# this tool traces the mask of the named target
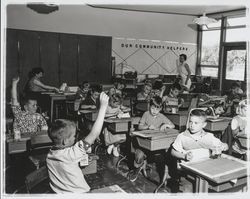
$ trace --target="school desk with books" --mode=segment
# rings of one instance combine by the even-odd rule
[[[195,177],[195,192],[199,192],[208,193],[208,190],[212,190],[216,192],[219,192],[234,188],[241,186],[242,189],[245,189],[247,184],[247,162],[231,156],[224,154],[220,154],[222,155],[216,158],[212,158],[205,156],[196,158],[192,161],[184,162],[180,163],[181,168],[187,173]]]
[[[47,131],[40,131],[42,132],[32,133],[22,133],[20,139],[16,140],[13,137],[13,135],[7,135],[6,137],[7,153],[9,154],[13,154],[25,152],[29,150],[28,146],[29,147],[30,147],[28,143],[29,143],[32,138],[33,143],[34,141],[33,145],[37,144],[41,144],[39,143],[42,142],[44,143],[44,139],[47,143],[51,143],[51,141],[48,135]]]
[[[154,130],[144,130],[131,132],[131,136],[136,136],[139,146],[150,151],[165,150],[169,148],[170,146],[174,141],[179,133],[179,131],[175,129],[166,129],[166,131]],[[157,193],[160,188],[160,186],[161,188],[166,180],[168,170],[165,168],[162,176],[160,177],[161,181],[154,191],[154,193]]]

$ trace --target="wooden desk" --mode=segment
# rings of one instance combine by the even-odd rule
[[[132,135],[137,137],[138,143],[140,146],[148,150],[153,151],[169,148],[171,144],[175,139],[179,133],[178,130],[174,129],[166,129],[168,130],[164,132],[157,130],[147,130],[137,131],[131,132]]]
[[[36,142],[38,143],[32,143],[35,144],[39,144],[39,137],[43,136],[47,138],[45,139],[49,141],[47,142],[51,142],[51,141],[47,133],[48,132],[38,132],[37,134],[31,133],[23,133],[20,140],[14,140],[13,138],[9,137],[6,138],[6,141],[8,154],[13,154],[22,153],[28,151],[28,147],[27,142],[31,140],[33,136],[39,135],[37,140],[36,138]]]
[[[163,150],[165,150],[169,148],[170,146],[174,141],[179,133],[179,131],[175,129],[166,129],[168,130],[164,132],[157,130],[147,130],[137,131],[131,132],[132,136],[136,136],[139,146],[146,149],[150,151]],[[160,183],[156,188],[154,192],[155,193],[157,193],[160,188],[162,187],[165,182],[167,178],[167,173],[168,171],[165,167],[163,174],[163,176],[160,176]]]
[[[205,128],[205,130],[212,131],[212,132],[215,131],[223,131],[225,130],[232,119],[233,118],[225,117],[220,117],[217,119],[207,119],[207,124]]]
[[[66,93],[60,93],[46,92],[42,92],[42,94],[47,95],[49,96],[50,100],[50,120],[52,123],[53,119],[54,103],[56,101],[66,101],[67,97],[67,96],[71,96],[76,94],[72,92]]]
[[[175,123],[175,126],[180,130],[178,131],[182,131],[186,129],[186,127],[188,116],[188,111],[179,111],[176,113],[163,113],[174,125]]]
[[[132,118],[107,118],[109,119],[105,119],[104,122],[108,125],[108,129],[112,131],[114,133],[128,132],[129,131],[131,126]],[[130,122],[130,126],[129,124]]]
[[[99,111],[95,109],[90,110],[92,109],[88,109],[84,110],[81,110],[79,111],[81,115],[82,113],[86,119],[92,122],[93,122],[97,119],[98,113]]]
[[[195,176],[195,192],[201,192],[208,193],[208,189],[211,189],[217,192],[223,191],[234,187],[241,186],[239,185],[245,186],[247,182],[247,162],[241,160],[228,155],[222,154],[220,158],[214,159],[207,159],[195,162],[186,162],[180,163],[181,167],[188,172]],[[234,180],[237,179],[236,183],[231,182],[231,180]]]

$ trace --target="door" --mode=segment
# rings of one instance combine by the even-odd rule
[[[240,83],[243,90],[246,90],[246,44],[244,43],[238,43],[236,44],[229,44],[225,46],[224,51],[224,57],[222,75],[222,93],[225,93],[225,91],[229,90],[233,82],[237,81]]]

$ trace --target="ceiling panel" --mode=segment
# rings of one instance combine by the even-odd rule
[[[194,16],[201,15],[205,12],[206,14],[222,12],[230,11],[235,10],[243,9],[246,7],[242,6],[230,5],[229,6],[221,5],[211,5],[207,6],[201,5],[137,5],[107,4],[90,4],[88,5],[97,8],[114,9],[125,10],[134,11],[151,12],[160,13],[173,14],[190,15]]]

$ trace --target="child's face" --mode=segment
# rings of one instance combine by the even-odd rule
[[[171,95],[172,93],[173,97],[177,97],[179,94],[179,90],[177,89],[171,89]]]
[[[110,106],[110,107],[114,108],[118,108],[120,105],[120,103],[118,102],[114,102],[116,101],[111,100],[109,104]]]
[[[28,102],[24,105],[24,109],[30,113],[32,114],[36,113],[37,109],[37,101],[35,100],[28,100]]]
[[[124,84],[118,83],[117,88],[119,90],[121,90],[125,87]]]
[[[152,116],[155,116],[160,112],[161,108],[162,107],[156,107],[155,105],[151,105],[150,108],[150,112]]]
[[[204,118],[199,116],[191,116],[189,122],[189,129],[192,134],[198,133],[202,131],[201,130],[205,127],[207,123],[206,123]]]
[[[89,83],[84,83],[83,85],[83,89],[89,89],[90,85]]]
[[[243,117],[246,117],[247,110],[247,106],[243,106],[245,105],[239,107],[239,115]]]
[[[154,92],[156,96],[160,96],[161,92],[162,91],[158,89],[154,89]]]
[[[92,93],[92,95],[93,99],[97,100],[99,97],[100,93],[95,91],[95,92]]]
[[[219,106],[214,110],[215,114],[216,115],[220,115],[224,113],[225,112],[223,108],[223,106]]]
[[[144,86],[144,92],[145,94],[149,94],[151,90],[151,87],[149,86]]]

